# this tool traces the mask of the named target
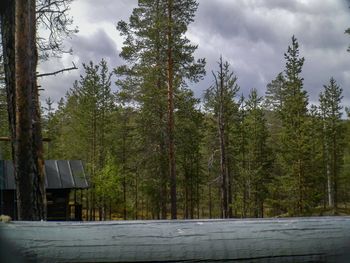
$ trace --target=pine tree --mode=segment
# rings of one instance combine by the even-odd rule
[[[229,208],[232,202],[231,186],[232,178],[232,168],[229,162],[230,158],[228,153],[230,141],[231,141],[229,133],[230,129],[230,123],[235,112],[237,112],[237,105],[234,99],[239,89],[237,82],[237,77],[230,70],[230,66],[228,62],[224,63],[221,57],[219,61],[219,69],[217,73],[213,72],[214,80],[213,86],[206,90],[205,97],[205,106],[214,116],[216,123],[220,154],[220,165],[221,187],[221,202],[222,216],[223,218],[232,217],[232,213]]]
[[[99,217],[100,220],[106,218],[106,198],[103,196],[95,196],[95,183],[100,181],[106,161],[106,157],[113,147],[111,134],[112,130],[112,114],[115,110],[114,101],[111,91],[111,74],[105,61],[102,60],[97,66],[92,62],[83,65],[85,72],[66,95],[66,99],[59,102],[58,109],[50,119],[48,127],[56,131],[52,135],[52,150],[49,154],[58,159],[80,159],[85,161],[90,177],[91,188],[89,200],[90,207],[89,212],[89,219],[96,219],[95,205],[98,205]]]
[[[267,84],[267,88],[265,96],[265,106],[268,110],[277,112],[277,111],[281,110],[284,99],[283,93],[284,93],[285,78],[282,72],[280,73],[279,73],[275,79],[270,82],[272,83]]]
[[[201,145],[203,137],[203,115],[199,109],[198,110],[199,99],[195,99],[191,90],[183,90],[175,100],[178,110],[175,115],[178,128],[175,135],[176,142],[178,170],[179,192],[179,198],[183,202],[179,202],[179,206],[183,208],[185,218],[195,219],[195,209],[197,212],[197,217],[199,217],[199,209],[201,198],[199,189],[200,190],[203,182],[202,179],[202,167],[201,160],[202,156],[201,149]]]
[[[308,100],[306,91],[303,88],[303,78],[300,76],[304,62],[304,58],[300,58],[299,53],[299,45],[296,38],[293,36],[291,45],[285,55],[286,62],[285,77],[285,83],[283,93],[284,98],[280,112],[280,116],[282,124],[281,133],[281,147],[279,157],[280,162],[284,179],[284,184],[286,196],[286,207],[289,213],[299,215],[303,214],[308,207],[308,201],[306,197],[308,189],[307,184],[307,175],[308,161],[310,158],[310,153],[308,148],[310,139],[307,132],[307,110]]]
[[[263,97],[259,97],[256,89],[252,89],[246,102],[246,116],[244,120],[246,129],[247,144],[246,147],[246,163],[247,161],[246,170],[247,178],[245,178],[248,182],[245,184],[248,188],[248,197],[250,209],[249,214],[255,217],[264,217],[264,203],[268,194],[268,190],[267,186],[270,180],[271,165],[272,161],[271,156],[271,150],[268,146],[268,142],[267,140],[269,135],[262,105]]]
[[[332,77],[328,85],[324,85],[324,91],[320,95],[320,108],[323,124],[323,131],[324,159],[327,182],[327,186],[328,206],[337,209],[338,203],[339,177],[343,159],[344,149],[344,132],[341,118],[342,114],[342,110],[341,101],[343,97],[342,94],[342,89],[337,84],[334,78]]]
[[[185,35],[188,26],[193,20],[198,4],[193,0],[162,0],[152,1],[139,1],[139,6],[133,10],[129,23],[122,21],[118,23],[118,28],[122,35],[126,37],[121,57],[128,62],[129,66],[121,66],[116,71],[119,75],[126,76],[126,80],[118,83],[128,96],[141,105],[141,112],[148,108],[159,108],[155,118],[160,124],[166,119],[165,136],[159,136],[166,141],[158,140],[159,150],[168,153],[167,173],[170,180],[171,217],[175,219],[177,215],[176,196],[176,176],[174,138],[175,131],[174,112],[174,96],[179,92],[179,88],[186,85],[185,80],[197,81],[204,73],[204,60],[194,61],[193,54],[197,47],[190,44]],[[166,216],[165,200],[162,200],[162,217]],[[164,193],[166,181],[162,179],[162,189]],[[158,105],[147,106],[150,99],[153,105],[156,100]],[[165,177],[161,173],[160,178]]]

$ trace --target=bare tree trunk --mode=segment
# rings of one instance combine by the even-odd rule
[[[228,218],[228,203],[227,180],[227,167],[226,152],[225,131],[224,108],[224,93],[223,95],[224,89],[224,80],[223,65],[222,58],[220,58],[220,80],[219,94],[220,100],[218,120],[219,135],[220,147],[220,161],[221,183],[221,190],[222,198],[221,196],[222,206],[222,218]]]
[[[15,25],[16,29],[15,34],[15,64],[16,80],[15,84],[16,94],[16,113],[15,144],[14,148],[15,152],[15,165],[17,190],[18,212],[19,220],[39,220],[45,218],[45,194],[43,172],[42,145],[40,127],[40,115],[37,117],[37,102],[36,69],[37,63],[36,36],[35,0],[17,0],[15,8]],[[39,122],[35,125],[35,121]]]
[[[137,220],[138,220],[138,187],[139,189],[138,182],[138,177],[139,175],[137,170],[135,180],[135,196],[134,211],[134,219]]]
[[[160,156],[159,160],[160,172],[160,190],[161,196],[160,200],[161,204],[160,203],[161,209],[161,218],[163,219],[167,219],[167,185],[168,179],[167,175],[166,154],[166,147],[164,141],[164,137],[160,138]],[[163,115],[161,114],[160,118],[161,124],[163,119]]]
[[[211,185],[210,182],[208,187],[209,189],[209,219],[213,218],[212,217],[212,198],[211,189]]]
[[[231,218],[233,217],[233,211],[232,206],[233,202],[232,189],[232,183],[233,179],[232,177],[231,160],[228,153],[227,158],[227,180],[228,182],[227,187],[228,195],[227,193],[228,203],[228,217]],[[226,138],[227,149],[229,149],[229,147],[228,138]]]
[[[47,203],[46,196],[44,164],[45,164],[44,157],[42,136],[41,117],[40,104],[39,97],[39,93],[36,76],[36,71],[38,59],[38,54],[37,45],[35,44],[36,38],[36,24],[34,21],[31,25],[32,29],[31,29],[34,34],[32,41],[34,42],[33,46],[34,56],[33,60],[34,64],[34,72],[33,76],[34,80],[32,84],[32,88],[33,104],[32,108],[33,142],[33,154],[35,162],[37,169],[37,180],[34,180],[34,192],[35,190],[38,197],[38,208],[40,212],[40,219],[46,219],[47,215]],[[32,0],[31,10],[31,15],[35,16],[36,8],[35,4],[35,0]]]
[[[177,216],[177,209],[176,178],[176,163],[175,159],[174,138],[174,91],[173,82],[174,78],[173,59],[173,45],[172,26],[173,20],[172,16],[173,8],[173,0],[168,0],[168,25],[167,40],[168,44],[167,55],[167,73],[168,95],[168,141],[169,166],[170,184],[171,208],[171,218],[176,220]]]
[[[333,195],[334,205],[335,211],[338,207],[338,195],[337,174],[337,162],[338,158],[336,150],[337,144],[336,139],[335,132],[333,132],[333,144],[332,155],[333,155],[332,159],[332,163],[333,181]]]
[[[15,161],[14,154],[14,144],[16,133],[16,118],[15,120],[16,112],[16,105],[15,100],[16,96],[15,81],[15,63],[13,63],[15,60],[15,1],[11,0],[3,0],[1,4],[1,12],[0,17],[1,21],[1,25],[2,46],[4,67],[6,88],[7,98],[7,106],[9,122],[10,133],[11,137],[12,157],[13,161]]]
[[[331,177],[330,170],[328,162],[327,163],[326,165],[327,169],[326,167],[327,181],[327,188],[328,202],[328,206],[333,208],[334,206],[332,192],[332,182]]]

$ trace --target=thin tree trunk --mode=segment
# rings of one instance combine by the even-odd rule
[[[224,103],[224,80],[223,65],[222,58],[220,58],[220,80],[219,94],[220,100],[218,120],[219,135],[220,147],[220,161],[221,183],[221,190],[222,198],[221,196],[222,206],[222,218],[228,218],[228,208],[227,177],[227,173],[226,152],[225,131],[224,108],[223,101]]]
[[[337,162],[338,158],[336,150],[337,145],[336,141],[335,132],[333,132],[333,149],[332,153],[333,157],[332,159],[333,185],[333,194],[334,206],[335,210],[337,209],[338,205],[338,200],[337,195],[338,197],[337,174]]]
[[[160,138],[160,159],[159,157],[160,167],[160,191],[161,195],[160,199],[161,205],[160,203],[161,209],[161,218],[163,219],[167,219],[167,184],[168,180],[167,175],[166,154],[166,148],[165,144],[163,140],[165,138]],[[163,119],[162,114],[161,114],[160,118]]]
[[[126,153],[127,149],[126,151],[127,124],[127,120],[128,118],[127,113],[128,112],[124,111],[123,118],[123,124],[122,143],[122,174],[123,178],[122,182],[123,194],[123,219],[126,220],[127,218],[127,195],[126,190],[127,192],[126,170]]]
[[[227,155],[227,179],[228,183],[227,187],[228,197],[228,217],[231,218],[233,217],[233,211],[232,206],[233,202],[232,191],[232,175],[231,170],[232,172],[231,165],[231,160],[229,157],[229,155]],[[227,145],[227,149],[229,149],[228,142],[228,137],[226,140]]]
[[[134,212],[134,217],[136,221],[138,218],[138,187],[139,189],[138,182],[138,172],[136,172],[135,183],[135,197]]]
[[[211,188],[211,184],[210,182],[208,187],[209,189],[209,219],[213,218],[212,217],[212,199]]]
[[[173,20],[172,16],[173,8],[173,0],[168,0],[168,25],[167,40],[168,44],[167,51],[167,74],[168,96],[168,141],[169,166],[170,184],[171,208],[171,218],[176,220],[177,216],[177,209],[176,178],[176,168],[174,140],[174,91],[173,82],[174,78],[173,59],[173,46],[172,26]]]
[[[328,161],[326,165],[327,182],[327,187],[328,203],[329,207],[333,208],[334,206],[332,192],[332,183],[330,171],[329,165]]]

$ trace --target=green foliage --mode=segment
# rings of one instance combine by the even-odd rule
[[[214,152],[219,151],[220,167],[219,172],[221,188],[221,213],[224,218],[233,216],[232,207],[233,198],[232,194],[233,180],[233,161],[235,157],[233,152],[232,137],[231,129],[235,128],[236,122],[235,117],[237,116],[238,108],[235,99],[240,87],[237,84],[237,78],[231,70],[228,62],[223,62],[222,57],[221,56],[218,63],[219,67],[218,73],[213,72],[214,84],[206,90],[204,98],[205,106],[206,110],[213,115],[213,123],[216,127],[217,131],[215,138],[217,143],[211,151]]]
[[[306,92],[303,88],[303,79],[300,75],[304,62],[304,58],[299,58],[299,45],[296,38],[293,36],[291,45],[285,55],[286,62],[285,77],[285,81],[282,91],[282,104],[279,111],[281,122],[280,140],[281,144],[277,159],[281,168],[282,176],[278,179],[283,179],[283,183],[278,190],[286,194],[281,195],[281,199],[286,199],[285,206],[286,211],[291,215],[302,215],[310,206],[312,201],[309,197],[308,194],[312,187],[309,182],[310,162],[311,154],[310,147],[310,143],[312,139],[309,133],[307,118],[307,110],[308,100]]]
[[[264,203],[268,195],[268,188],[271,178],[271,166],[272,162],[271,153],[271,149],[268,145],[268,140],[269,134],[265,117],[264,116],[264,109],[262,106],[263,98],[258,96],[256,89],[252,89],[246,102],[246,116],[244,119],[246,130],[246,135],[247,139],[246,144],[246,164],[244,165],[246,174],[245,180],[247,181],[246,184],[249,190],[248,195],[251,208],[250,215],[254,215],[256,217],[263,217],[264,213]]]
[[[342,99],[342,89],[337,84],[334,78],[331,78],[329,84],[324,86],[324,91],[320,95],[320,110],[322,118],[324,145],[323,149],[325,178],[327,179],[328,199],[328,206],[337,208],[338,200],[338,192],[341,185],[340,182],[340,173],[343,162],[344,150],[344,127],[342,119],[341,121],[342,111],[341,101]]]
[[[106,157],[106,161],[103,167],[96,174],[95,178],[93,178],[93,183],[95,186],[95,192],[97,196],[103,197],[103,199],[113,200],[113,202],[122,202],[122,187],[121,189],[122,181],[122,177],[121,170],[118,166],[116,161],[112,155],[109,152]]]
[[[119,22],[117,28],[124,39],[124,43],[120,56],[125,60],[126,64],[116,68],[115,73],[119,77],[116,83],[120,88],[118,97],[122,105],[135,105],[138,109],[138,114],[135,119],[136,131],[137,151],[145,154],[139,156],[143,178],[146,180],[145,187],[154,208],[152,216],[166,218],[167,214],[169,170],[169,152],[171,139],[176,137],[180,140],[175,142],[175,147],[182,157],[177,159],[183,160],[183,154],[189,146],[182,141],[178,131],[181,125],[186,122],[196,128],[196,120],[184,120],[181,114],[184,106],[190,112],[194,113],[197,101],[193,99],[193,94],[186,89],[188,82],[196,82],[204,75],[205,59],[195,60],[193,54],[197,47],[191,44],[185,35],[188,26],[193,20],[198,4],[195,0],[186,1],[182,0],[168,1],[161,0],[153,1],[146,0],[138,2],[138,7],[134,9],[128,23],[124,21]],[[175,134],[171,131],[169,121],[172,113],[168,106],[168,88],[169,80],[173,85],[174,93],[169,95],[175,99],[175,107],[174,112],[176,112]],[[180,178],[188,173],[192,174],[190,167],[181,168]],[[197,136],[196,131],[187,129],[191,136]],[[168,74],[169,62],[172,67],[172,75]],[[189,96],[188,102],[184,101],[185,96]],[[178,117],[182,120],[178,126]]]
[[[213,84],[205,91],[202,110],[201,103],[187,86],[192,82],[199,81],[204,73],[204,59],[195,61],[193,55],[197,47],[191,44],[185,35],[188,26],[193,20],[198,4],[193,0],[153,1],[139,1],[128,22],[120,21],[117,28],[125,40],[121,55],[126,64],[115,68],[118,90],[114,95],[111,91],[111,74],[104,59],[97,65],[92,62],[83,65],[84,73],[54,111],[51,99],[46,101],[43,124],[45,137],[53,139],[47,149],[46,157],[54,159],[81,159],[86,162],[92,187],[88,196],[87,219],[96,219],[94,210],[98,209],[101,218],[105,219],[108,203],[114,217],[129,219],[164,219],[169,217],[169,210],[172,205],[169,157],[170,142],[174,136],[176,167],[178,216],[185,218],[208,217],[249,217],[310,215],[342,211],[338,206],[349,202],[350,177],[348,167],[350,160],[349,145],[345,143],[349,138],[349,122],[342,119],[342,90],[332,77],[320,95],[319,106],[308,105],[308,96],[301,76],[304,60],[299,53],[299,44],[294,35],[285,55],[286,62],[285,70],[267,85],[265,98],[259,96],[257,89],[252,89],[247,97],[238,96],[239,90],[237,79],[229,64],[220,57],[218,70],[213,72]],[[169,65],[173,65],[174,111],[175,127],[174,134],[170,134],[169,121]],[[0,106],[4,105],[6,100],[0,88]],[[0,124],[6,113],[0,107]],[[2,124],[0,133],[7,129]]]
[[[1,58],[0,59],[0,137],[9,137],[10,135],[8,122],[7,103],[6,92],[4,71],[3,68],[3,64]],[[10,143],[6,142],[0,142],[0,159],[12,159],[11,156],[11,150]]]

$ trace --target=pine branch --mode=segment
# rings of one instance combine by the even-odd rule
[[[37,76],[38,78],[41,77],[56,75],[63,72],[68,71],[74,70],[78,69],[74,63],[72,61],[73,67],[67,68],[62,69],[54,72],[39,74]]]

